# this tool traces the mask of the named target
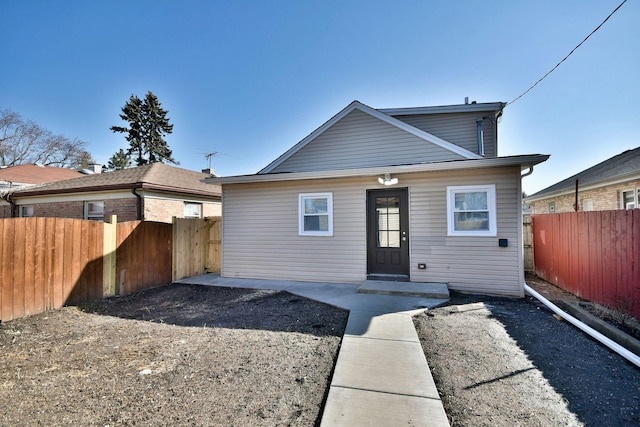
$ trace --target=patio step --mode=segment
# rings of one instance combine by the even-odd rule
[[[409,282],[399,282],[376,280],[366,280],[357,290],[358,293],[406,296],[447,299],[449,298],[449,292],[446,283],[431,283]]]

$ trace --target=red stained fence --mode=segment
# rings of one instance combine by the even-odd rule
[[[640,318],[640,209],[627,210],[582,212],[554,214],[533,215],[533,237],[536,274],[545,280],[586,300],[604,305]]]

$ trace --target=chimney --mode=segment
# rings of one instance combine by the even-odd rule
[[[89,170],[94,174],[100,174],[102,171],[102,165],[98,164],[90,164],[88,167]]]

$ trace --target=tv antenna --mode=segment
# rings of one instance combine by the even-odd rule
[[[220,153],[217,152],[215,151],[211,152],[209,152],[204,155],[204,156],[207,160],[208,164],[208,168],[210,171],[211,167],[211,158]]]

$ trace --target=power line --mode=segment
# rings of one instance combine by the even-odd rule
[[[514,99],[506,104],[505,107],[515,102],[521,98],[525,95],[535,87],[543,80],[554,71],[586,41],[592,35],[596,32],[610,19],[612,15],[616,13],[627,0],[625,0],[613,10],[600,25],[599,25],[586,37],[575,47],[558,63],[549,71],[535,83],[524,92]]]

